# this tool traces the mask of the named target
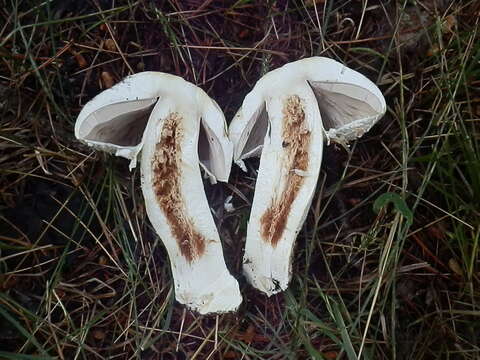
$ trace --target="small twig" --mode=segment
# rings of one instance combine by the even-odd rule
[[[181,339],[184,325],[186,314],[186,308],[184,308],[183,311],[181,324],[178,336],[176,347],[176,352],[180,351],[179,350],[179,346]]]

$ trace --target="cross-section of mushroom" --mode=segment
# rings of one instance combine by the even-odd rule
[[[145,72],[128,77],[113,87],[101,93],[85,105],[78,117],[75,128],[76,137],[91,146],[131,160],[130,167],[135,167],[137,155],[141,152],[142,189],[149,219],[165,246],[169,255],[175,286],[176,300],[201,313],[234,311],[242,301],[238,284],[228,271],[225,264],[220,240],[204,190],[199,165],[203,167],[211,180],[228,181],[232,156],[232,144],[228,138],[224,115],[215,102],[198,87],[176,76],[153,72]]]
[[[253,202],[248,225],[244,261],[244,272],[252,285],[269,295],[286,289],[291,276],[291,258],[294,242],[307,214],[316,186],[321,164],[324,139],[345,143],[363,135],[386,111],[385,100],[377,87],[363,75],[331,59],[320,57],[313,57],[290,63],[263,76],[244,100],[243,104],[230,125],[230,138],[234,145],[234,161],[245,170],[244,158],[261,155]]]

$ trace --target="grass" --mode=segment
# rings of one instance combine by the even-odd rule
[[[479,103],[480,55],[478,2],[402,1],[287,1],[265,2],[241,1],[90,2],[4,0],[0,17],[0,359],[131,359],[478,359],[480,355],[480,215]],[[202,317],[175,303],[167,255],[147,220],[139,186],[139,172],[129,173],[126,162],[88,149],[73,138],[73,124],[81,106],[106,86],[109,79],[117,81],[131,72],[150,70],[171,72],[196,83],[218,102],[229,120],[260,75],[289,61],[313,55],[329,56],[345,63],[376,81],[387,99],[388,113],[370,132],[347,149],[334,144],[326,148],[316,197],[296,245],[292,283],[284,293],[268,298],[251,289],[240,272],[245,225],[253,195],[255,160],[249,161],[247,178],[235,167],[229,184],[208,188],[212,208],[221,211],[225,197],[232,195],[236,212],[217,216],[229,268],[240,281],[244,302],[237,313]]]

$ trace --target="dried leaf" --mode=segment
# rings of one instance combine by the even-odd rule
[[[102,82],[104,88],[111,88],[114,84],[115,82],[112,76],[109,72],[105,71],[104,70],[101,74],[101,78]]]
[[[451,14],[447,16],[442,24],[442,32],[444,33],[451,32],[449,33],[454,32],[455,28],[457,24],[457,20],[455,16],[456,15]]]
[[[241,354],[231,350],[225,353],[223,357],[225,359],[237,359],[241,358]]]
[[[448,261],[448,265],[451,270],[457,275],[463,277],[463,271],[459,263],[453,258],[452,258]]]
[[[117,51],[117,48],[114,40],[112,39],[106,39],[104,43],[104,47],[106,50],[113,51]]]
[[[89,65],[88,64],[84,56],[80,53],[73,50],[71,52],[74,56],[75,59],[77,63],[80,68],[85,68]]]
[[[323,355],[325,359],[329,359],[329,360],[333,359],[337,359],[338,353],[335,351],[329,351],[322,354]]]
[[[94,329],[92,333],[94,338],[98,340],[102,340],[104,339],[106,335],[104,331],[100,329]]]

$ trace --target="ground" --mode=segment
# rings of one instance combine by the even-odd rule
[[[167,0],[163,1],[38,1],[3,0],[0,16],[0,359],[130,359],[480,359],[480,155],[479,151],[480,83],[479,1],[278,0],[272,1]],[[317,192],[294,252],[292,281],[289,290],[269,298],[254,290],[244,279],[241,268],[245,229],[259,160],[248,160],[246,175],[234,166],[229,184],[205,185],[223,242],[226,261],[233,275],[239,279],[244,301],[237,313],[208,316],[196,315],[175,302],[167,256],[145,215],[138,170],[129,173],[126,161],[90,149],[76,140],[72,131],[77,114],[88,100],[129,74],[146,70],[161,71],[179,75],[203,88],[223,108],[228,122],[260,75],[287,62],[314,55],[331,57],[370,77],[384,93],[388,107],[386,116],[367,134],[348,148],[336,143],[326,147]],[[231,194],[235,212],[224,212],[224,199]]]

